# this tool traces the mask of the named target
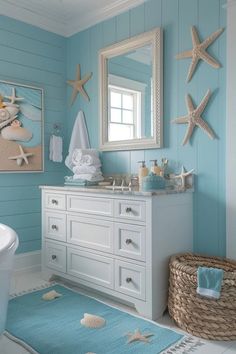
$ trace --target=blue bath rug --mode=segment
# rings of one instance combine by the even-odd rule
[[[89,353],[102,354],[127,354],[190,353],[202,343],[192,337],[183,335],[158,325],[153,322],[134,316],[105,304],[90,297],[81,294],[61,285],[57,284],[49,287],[12,298],[9,302],[7,323],[6,326],[6,335],[10,338],[29,350],[31,353],[48,354],[85,354]],[[106,326],[98,329],[93,329],[87,328],[81,325],[80,320],[84,317],[84,313],[89,313],[103,317],[106,321]],[[150,343],[138,342],[127,344],[127,333],[134,331],[139,328],[142,333],[151,333],[155,335],[150,338]],[[52,289],[63,295],[61,297],[51,301],[43,301],[41,296]]]

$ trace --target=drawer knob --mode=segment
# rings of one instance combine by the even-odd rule
[[[57,205],[58,205],[58,200],[54,199],[52,199],[52,204]]]
[[[57,256],[55,255],[53,255],[51,256],[52,260],[56,260]]]
[[[58,229],[57,225],[54,224],[51,226],[52,230],[58,230]]]
[[[127,245],[128,245],[132,243],[132,239],[126,239],[126,241],[125,241]]]
[[[132,208],[131,207],[127,207],[126,209],[126,213],[130,213],[132,210]]]
[[[127,284],[128,283],[132,282],[132,278],[128,277],[126,279]]]

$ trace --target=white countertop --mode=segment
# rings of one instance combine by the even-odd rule
[[[78,186],[58,185],[43,185],[38,187],[41,189],[45,189],[76,192],[81,193],[79,192],[85,193],[89,193],[110,194],[115,195],[146,196],[144,197],[150,196],[154,196],[172,194],[183,193],[188,192],[193,192],[192,188],[184,190],[183,189],[171,188],[161,189],[159,190],[143,191],[137,187],[134,187],[130,190],[112,189],[108,189],[104,187],[100,186]]]

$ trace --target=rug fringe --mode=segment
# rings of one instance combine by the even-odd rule
[[[27,350],[30,354],[40,354],[40,353],[36,351],[30,346],[26,343],[20,339],[14,336],[7,331],[4,331],[3,333],[5,337],[6,337],[22,347],[23,348]]]
[[[198,339],[193,338],[195,337],[188,336],[186,337],[185,337],[179,341],[174,345],[161,352],[161,354],[186,354],[191,353],[197,350],[200,346],[204,345],[204,343]]]
[[[46,289],[50,287],[58,284],[57,282],[53,281],[51,282],[45,282],[44,284],[37,286],[36,287],[25,290],[19,292],[13,293],[10,294],[9,298],[12,299],[16,297],[22,296],[36,291]]]

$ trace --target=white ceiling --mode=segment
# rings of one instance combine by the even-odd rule
[[[50,31],[67,37],[106,19],[114,16],[146,1],[147,0],[0,0],[0,14],[8,16]]]

